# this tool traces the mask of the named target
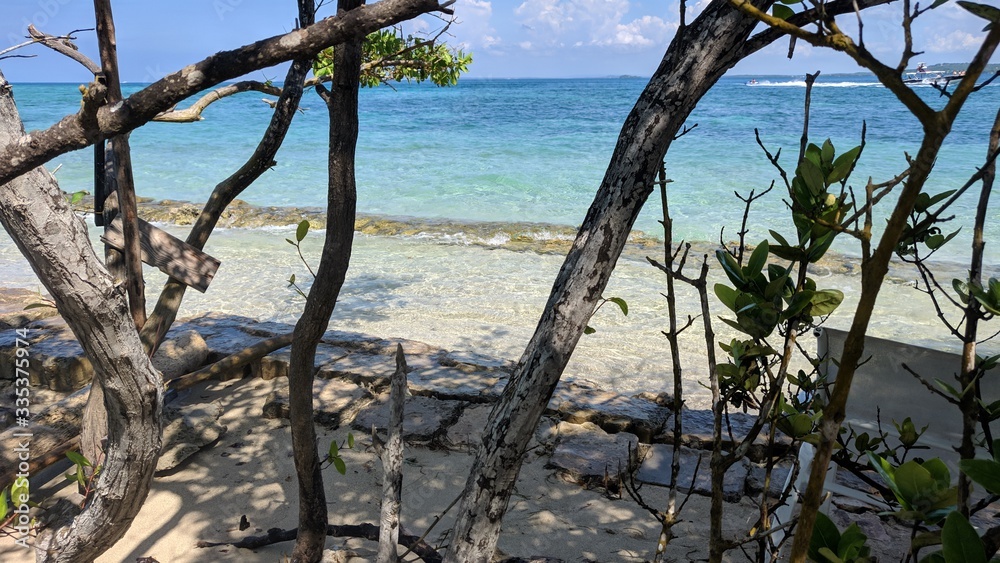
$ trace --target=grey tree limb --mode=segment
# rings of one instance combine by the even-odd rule
[[[400,516],[402,485],[403,448],[402,431],[405,399],[407,388],[407,366],[402,346],[397,343],[396,360],[396,369],[391,377],[390,410],[387,441],[381,455],[384,474],[382,502],[380,513],[380,530],[377,557],[378,563],[396,563],[399,559],[397,551],[400,533]]]
[[[636,218],[652,190],[660,162],[698,100],[729,69],[739,61],[738,48],[746,41],[757,22],[735,11],[725,0],[715,0],[672,42],[658,68],[625,121],[604,179],[559,273],[538,326],[501,397],[493,410],[464,492],[447,560],[452,562],[487,561],[493,556],[502,518],[520,468],[522,456],[541,415],[604,290]],[[755,0],[755,5],[767,9],[771,0]]]
[[[112,411],[120,414],[110,421],[108,431],[109,451],[95,490],[84,510],[43,530],[35,540],[38,561],[92,561],[122,537],[139,510],[148,492],[161,445],[160,427],[163,393],[159,375],[144,352],[126,303],[124,289],[113,281],[95,255],[84,224],[71,209],[52,176],[39,167],[0,188],[0,221],[55,301],[59,310],[93,364],[96,378],[103,384],[106,402]],[[10,87],[0,74],[0,143],[9,145],[24,137]]]
[[[299,530],[292,556],[294,562],[310,563],[321,559],[325,539],[328,515],[313,417],[313,389],[315,354],[318,343],[326,330],[348,270],[352,250],[357,199],[355,177],[355,154],[358,135],[358,95],[364,34],[354,36],[334,47],[334,59],[337,70],[329,92],[317,87],[326,102],[330,120],[327,207],[327,228],[319,266],[302,314],[296,323],[289,365],[289,402],[294,458],[298,480],[299,514]],[[339,0],[338,13],[343,18],[363,9],[360,0]],[[312,4],[312,0],[300,0],[300,10],[303,3]]]

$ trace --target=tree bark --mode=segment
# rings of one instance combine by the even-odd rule
[[[222,213],[229,204],[272,166],[276,154],[283,142],[300,102],[303,91],[302,82],[311,67],[311,60],[301,59],[293,62],[286,75],[284,84],[269,125],[251,157],[235,172],[216,186],[188,235],[186,243],[200,250],[204,248]],[[159,346],[176,317],[188,286],[181,281],[171,278],[166,282],[142,332],[142,339],[148,351],[153,351]]]
[[[39,561],[92,561],[124,535],[149,490],[161,444],[162,386],[157,372],[144,352],[126,303],[124,289],[114,283],[94,254],[85,226],[70,208],[53,177],[42,168],[36,168],[0,188],[0,220],[56,303],[59,310],[93,364],[96,378],[104,385],[106,403],[116,415],[109,422],[109,446],[104,468],[86,508],[70,522],[56,522],[36,538],[36,556]],[[24,134],[10,88],[0,74],[0,144],[16,143]]]
[[[141,329],[146,320],[145,303],[145,294],[139,238],[137,207],[133,178],[128,133],[111,138],[114,153],[117,185],[118,208],[123,220],[122,230],[125,242],[124,259],[126,267],[126,285],[131,313],[137,329]],[[113,106],[123,100],[118,66],[115,27],[110,0],[94,0],[97,35],[105,84],[107,88],[107,103]]]
[[[387,440],[381,455],[384,475],[382,500],[379,526],[380,530],[377,563],[394,563],[399,561],[397,550],[400,533],[400,513],[403,476],[402,472],[403,462],[403,423],[405,399],[407,388],[407,367],[402,346],[398,344],[396,354],[396,369],[391,378],[390,407],[390,415]]]
[[[327,327],[346,276],[352,249],[356,209],[355,152],[358,134],[358,96],[363,35],[354,37],[335,47],[334,59],[336,71],[330,91],[320,90],[328,109],[330,120],[328,178],[327,229],[319,266],[302,314],[295,326],[289,368],[289,399],[292,440],[299,487],[299,530],[292,556],[293,562],[311,563],[320,560],[325,542],[327,523],[327,510],[313,419],[313,375],[316,347]],[[345,17],[361,5],[361,0],[339,0],[338,14]]]
[[[494,553],[502,518],[519,471],[524,450],[557,383],[604,290],[637,216],[652,190],[656,172],[670,144],[701,97],[730,68],[739,61],[738,49],[749,36],[757,22],[732,9],[725,0],[715,0],[686,28],[676,34],[662,62],[626,120],[606,174],[575,241],[557,277],[539,324],[491,416],[462,500],[447,561],[457,562],[488,561]],[[771,0],[756,0],[755,4],[766,9]]]

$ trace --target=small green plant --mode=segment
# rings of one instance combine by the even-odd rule
[[[346,475],[346,464],[340,455],[340,450],[344,448],[353,449],[355,445],[355,439],[352,433],[348,433],[346,440],[339,445],[335,440],[331,442],[328,453],[325,459],[323,468],[333,465],[340,475]]]
[[[870,556],[870,549],[866,544],[868,538],[861,530],[856,523],[852,523],[848,528],[841,533],[834,522],[826,514],[818,513],[808,552],[809,559],[821,563],[868,563],[872,560]]]
[[[363,87],[372,87],[392,82],[407,81],[420,82],[429,81],[438,86],[453,86],[457,83],[461,74],[467,72],[472,62],[472,55],[437,41],[444,29],[433,37],[423,37],[411,35],[404,36],[401,27],[395,26],[368,34],[363,43],[362,64],[360,82]],[[332,76],[334,72],[333,47],[321,52],[314,63],[313,71],[316,78],[323,79]]]
[[[613,303],[618,306],[622,312],[626,317],[628,314],[628,307],[627,302],[623,299],[618,297],[604,298],[602,297],[600,302],[591,315],[592,318],[600,309],[604,305],[609,302]],[[589,325],[584,328],[584,335],[594,334],[597,330]]]
[[[83,455],[74,451],[70,451],[66,453],[67,458],[74,464],[72,470],[64,475],[68,481],[77,483],[84,498],[81,505],[81,509],[93,490],[93,485],[100,473],[102,465],[95,465]],[[91,468],[88,472],[87,468]]]
[[[304,257],[301,248],[301,244],[307,235],[310,227],[309,221],[304,219],[298,223],[296,230],[295,240],[285,239],[288,243],[295,247],[300,260],[305,266],[311,275],[315,278],[315,274],[308,262]],[[307,296],[297,283],[295,274],[293,272],[288,281],[288,287],[293,288],[305,300]]]
[[[85,196],[90,195],[90,192],[84,190],[80,190],[67,195],[70,205],[74,205],[80,202]]]

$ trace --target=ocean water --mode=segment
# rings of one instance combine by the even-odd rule
[[[450,348],[469,348],[516,360],[532,332],[562,259],[558,254],[510,250],[487,240],[473,245],[463,231],[476,232],[475,222],[534,223],[575,226],[582,220],[607,167],[620,127],[645,83],[641,78],[555,80],[465,80],[453,88],[407,85],[362,91],[358,160],[359,212],[402,218],[415,225],[443,220],[455,225],[454,236],[358,236],[349,279],[330,327],[422,340]],[[791,166],[801,133],[804,82],[798,77],[763,78],[754,88],[743,85],[747,78],[726,77],[701,102],[688,123],[696,128],[674,143],[666,159],[676,237],[702,242],[734,239],[744,210],[733,192],[762,191],[778,176],[755,142],[755,128],[772,153],[782,147],[782,162]],[[206,110],[203,121],[191,124],[153,123],[131,134],[137,191],[147,197],[200,202],[252,152],[271,114],[260,93],[252,92],[218,101]],[[665,326],[662,278],[639,256],[623,258],[606,295],[619,295],[631,303],[628,318],[604,308],[592,322],[599,332],[584,339],[569,371],[626,391],[666,387],[668,359],[660,330]],[[860,189],[869,177],[880,183],[903,169],[906,153],[915,154],[921,137],[919,124],[883,87],[858,76],[822,76],[813,92],[809,134],[816,143],[829,137],[840,152],[858,144],[862,121],[867,123],[867,148],[851,184]],[[274,320],[293,320],[303,303],[285,284],[289,274],[308,277],[285,241],[288,228],[229,229],[216,232],[206,250],[224,262],[207,295],[188,294],[182,315],[218,309]],[[325,206],[326,107],[309,91],[274,167],[240,197],[257,205]],[[1000,97],[1000,87],[989,86],[970,100],[940,155],[928,189],[935,192],[960,186],[984,161],[988,135]],[[898,280],[885,291],[874,327],[876,334],[943,346],[953,345],[922,295]],[[15,96],[28,129],[45,128],[79,107],[76,84],[16,84]],[[779,188],[752,208],[749,240],[756,243],[770,230],[792,231]],[[949,272],[962,275],[976,193],[969,193],[954,211],[963,232],[938,255]],[[65,191],[91,190],[90,150],[62,156],[51,163]],[[4,285],[37,287],[37,282],[8,239],[0,240],[0,268]],[[846,328],[859,279],[839,269],[818,275],[821,286],[842,288],[849,302],[829,322]],[[697,381],[704,345],[693,335],[688,338],[692,394],[702,392]],[[635,228],[658,237],[660,209],[654,195]],[[1000,203],[992,202],[986,240],[1000,242]],[[1000,250],[988,245],[988,271],[999,276]],[[945,103],[931,87],[915,88],[932,105]],[[316,259],[320,235],[307,238],[307,251]],[[847,258],[858,253],[855,245],[842,243],[836,250]],[[681,303],[694,315],[697,308],[693,297]],[[150,292],[160,286],[151,272]],[[170,227],[182,237],[185,227]]]

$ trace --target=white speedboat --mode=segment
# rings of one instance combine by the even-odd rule
[[[932,71],[928,69],[926,63],[920,62],[914,72],[905,73],[903,83],[908,84],[939,85],[945,85],[950,81],[959,79],[963,77],[965,73],[964,71],[953,72],[947,73],[943,71]]]

